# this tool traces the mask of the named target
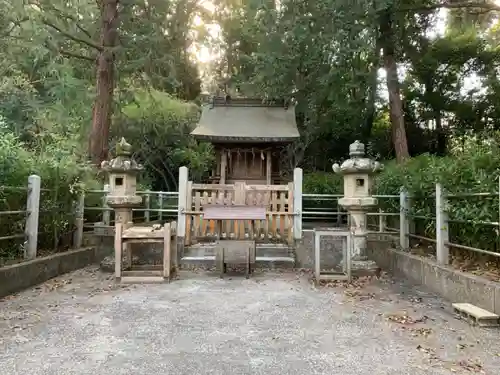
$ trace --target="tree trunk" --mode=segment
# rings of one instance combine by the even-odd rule
[[[386,71],[391,125],[392,129],[392,136],[395,149],[397,163],[400,163],[409,157],[408,145],[404,120],[404,115],[400,91],[400,85],[397,70],[397,66],[395,56],[395,43],[394,32],[392,22],[392,11],[389,7],[381,16],[380,31],[383,53],[384,67]]]
[[[108,158],[108,152],[109,132],[111,124],[113,109],[114,76],[115,54],[114,49],[116,45],[118,20],[118,0],[100,0],[101,18],[100,43],[102,47],[97,59],[96,86],[96,96],[94,104],[93,113],[92,128],[89,140],[89,155],[92,162],[97,165]]]
[[[374,59],[372,67],[370,69],[370,81],[371,79],[370,89],[368,97],[368,105],[365,123],[362,130],[362,138],[364,143],[367,144],[370,140],[371,134],[376,113],[377,88],[378,84],[378,71],[380,64],[380,51],[379,40],[377,43],[374,53]]]
[[[439,110],[434,110],[434,116],[436,127],[436,136],[437,140],[436,149],[436,154],[439,156],[444,156],[446,155],[447,143],[447,137],[442,125],[442,120],[441,111]]]

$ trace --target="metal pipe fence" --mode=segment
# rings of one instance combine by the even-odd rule
[[[72,206],[73,196],[69,191],[54,189],[42,188],[40,176],[32,175],[27,178],[26,186],[0,186],[0,263],[15,261],[21,258],[28,260],[46,252],[60,251],[74,246],[73,237],[75,230],[73,221],[75,213]]]
[[[422,241],[432,244],[432,250],[441,264],[448,264],[450,260],[450,249],[458,249],[500,258],[500,180],[497,192],[482,192],[448,193],[437,183],[435,193],[420,197],[411,197],[403,189],[399,194],[389,195],[374,195],[378,200],[378,206],[367,214],[367,226],[370,231],[398,236],[401,249],[409,251],[411,242]],[[108,227],[114,226],[114,210],[106,205],[105,197],[109,192],[109,185],[99,190],[90,190],[73,200],[71,207],[59,200],[69,199],[68,192],[55,191],[42,188],[40,178],[31,175],[25,187],[0,186],[0,247],[17,246],[25,259],[33,259],[37,254],[37,249],[40,244],[39,237],[50,236],[54,241],[54,248],[58,245],[56,240],[67,233],[72,234],[73,247],[81,246],[84,231],[92,231],[98,226]],[[304,192],[302,196],[302,209],[300,213],[304,228],[326,225],[333,226],[349,226],[349,216],[339,203],[342,194],[315,194]],[[143,206],[132,209],[134,222],[139,223],[161,222],[176,219],[179,213],[178,202],[179,192],[147,191],[136,192],[143,197]],[[498,213],[494,220],[485,220],[483,216],[477,219],[469,217],[456,217],[461,200],[470,203],[475,199],[478,205],[485,204],[485,199],[489,200],[487,206],[491,210],[497,208]],[[57,221],[59,226],[48,227],[45,223]],[[469,230],[478,234],[468,237],[464,235]],[[51,216],[51,220],[45,220],[45,216]],[[39,222],[40,217],[44,218],[43,223]],[[18,206],[11,206],[14,201]]]

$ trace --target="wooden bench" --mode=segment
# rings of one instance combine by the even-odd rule
[[[217,231],[218,239],[216,247],[216,263],[219,269],[222,278],[226,270],[226,264],[245,264],[246,270],[246,277],[247,279],[252,271],[252,264],[255,264],[255,240],[220,240],[223,220],[266,220],[266,208],[262,206],[238,205],[232,205],[228,206],[214,204],[216,205],[203,205],[203,218],[207,220],[215,220],[217,223]]]

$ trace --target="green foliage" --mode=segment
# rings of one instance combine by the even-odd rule
[[[75,140],[54,136],[44,139],[44,146],[36,149],[29,150],[23,142],[3,123],[0,128],[0,211],[16,211],[26,209],[27,190],[11,190],[9,187],[19,188],[27,187],[28,176],[35,174],[40,176],[42,190],[40,202],[39,233],[39,251],[50,249],[61,244],[65,235],[73,230],[73,203],[77,196],[85,189],[97,188],[98,184],[94,177],[94,172],[75,152],[75,147],[69,147],[69,143]],[[25,215],[14,214],[7,216],[0,216],[0,237],[15,234],[22,234],[24,231]],[[7,240],[0,243],[0,258],[15,258],[22,255],[22,241]]]
[[[446,209],[451,220],[450,231],[451,242],[492,250],[498,250],[498,230],[495,226],[482,224],[486,222],[498,222],[499,218],[498,193],[500,173],[498,166],[500,162],[500,138],[497,133],[492,136],[472,137],[459,139],[450,156],[442,157],[427,155],[421,155],[408,161],[404,165],[388,164],[383,172],[377,179],[375,187],[378,194],[395,194],[401,186],[405,187],[412,199],[411,214],[417,217],[415,220],[428,237],[435,237],[434,219],[435,213],[435,184],[439,181],[449,194],[491,193],[491,196],[473,196],[449,197]],[[385,210],[397,213],[399,202],[394,201],[381,201]]]
[[[144,165],[146,169],[143,177],[148,180],[154,190],[177,191],[177,184],[178,168],[183,165],[189,167],[191,179],[199,180],[214,161],[211,145],[203,143],[197,143],[189,134],[199,117],[200,108],[194,104],[176,99],[165,93],[153,90],[137,90],[133,103],[126,106],[115,122],[115,126],[112,130],[115,140],[124,137],[133,145],[136,159]]]
[[[317,172],[305,173],[303,177],[303,192],[309,194],[342,194],[343,188],[343,181],[342,176],[333,173],[333,172]]]
[[[454,140],[450,156],[441,157],[425,154],[409,159],[405,164],[397,164],[393,161],[385,163],[384,171],[375,178],[374,195],[397,195],[403,186],[411,197],[411,212],[420,234],[431,238],[435,237],[435,183],[441,183],[444,189],[451,195],[478,193],[489,193],[489,196],[465,196],[449,197],[446,208],[450,219],[450,237],[452,242],[484,249],[498,251],[498,226],[484,225],[484,222],[499,222],[499,192],[500,164],[500,134],[465,137]],[[318,194],[343,194],[343,188],[340,177],[329,172],[327,173],[305,173],[303,193]],[[399,213],[399,199],[389,199],[379,198],[379,207],[386,212]]]
[[[394,58],[398,64],[405,63],[406,77],[402,87],[406,128],[411,154],[433,153],[448,154],[446,159],[423,154],[400,167],[389,163],[377,183],[378,192],[394,195],[402,184],[416,193],[415,214],[426,216],[434,213],[431,194],[436,180],[441,180],[450,190],[495,189],[490,183],[498,173],[493,166],[498,154],[470,138],[484,130],[500,130],[499,21],[493,16],[465,8],[452,10],[444,36],[430,36],[436,12],[424,9],[436,1],[383,0],[356,2],[341,0],[284,0],[280,2],[217,0],[204,7],[205,2],[154,0],[150,1],[124,0],[119,7],[119,44],[116,49],[113,142],[123,135],[133,145],[137,158],[147,166],[141,185],[157,190],[177,190],[177,167],[187,164],[193,179],[199,180],[213,162],[211,146],[194,142],[188,135],[199,115],[199,107],[176,99],[194,100],[200,93],[199,67],[203,68],[206,87],[219,88],[232,84],[244,95],[294,98],[297,102],[297,120],[302,137],[284,161],[305,168],[304,190],[315,194],[341,192],[341,178],[331,173],[313,172],[318,170],[329,171],[331,163],[347,155],[349,143],[359,138],[364,139],[371,157],[390,159],[393,153],[391,125],[385,100],[380,94],[384,82],[377,82],[377,70],[381,68],[379,28],[381,11],[392,15]],[[1,131],[0,184],[25,185],[28,174],[38,173],[51,193],[44,193],[44,209],[58,206],[56,217],[44,216],[42,226],[59,227],[62,232],[70,221],[59,214],[70,202],[74,190],[92,185],[95,177],[84,161],[95,93],[95,59],[100,49],[100,3],[92,0],[39,0],[36,7],[20,2],[0,1],[0,114],[5,122]],[[450,213],[465,220],[495,220],[494,203],[475,203],[472,198],[463,203],[451,203]],[[203,64],[192,60],[192,52],[202,44],[220,58]],[[468,228],[459,238],[462,243],[478,238],[482,232]],[[483,84],[481,89],[466,87],[464,78],[472,73]],[[25,201],[23,193],[2,198],[13,207]],[[220,27],[220,35],[208,33],[210,21]],[[1,217],[3,229],[16,224]]]

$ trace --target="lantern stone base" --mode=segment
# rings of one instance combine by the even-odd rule
[[[367,258],[366,253],[367,239],[366,216],[366,212],[362,211],[350,211],[351,219],[351,230],[353,234],[353,245],[351,251],[351,273],[355,276],[373,276],[379,273],[379,268],[375,262]]]
[[[374,276],[378,276],[380,273],[380,268],[374,261],[370,260],[365,257],[359,257],[359,258],[351,261],[351,274],[357,277]]]
[[[339,205],[340,205],[348,211],[358,211],[367,212],[378,204],[378,199],[368,196],[366,197],[343,197],[338,200]]]
[[[108,195],[106,198],[106,202],[110,207],[115,208],[131,208],[139,206],[142,204],[142,197],[140,196],[132,195],[118,196],[112,195]]]

